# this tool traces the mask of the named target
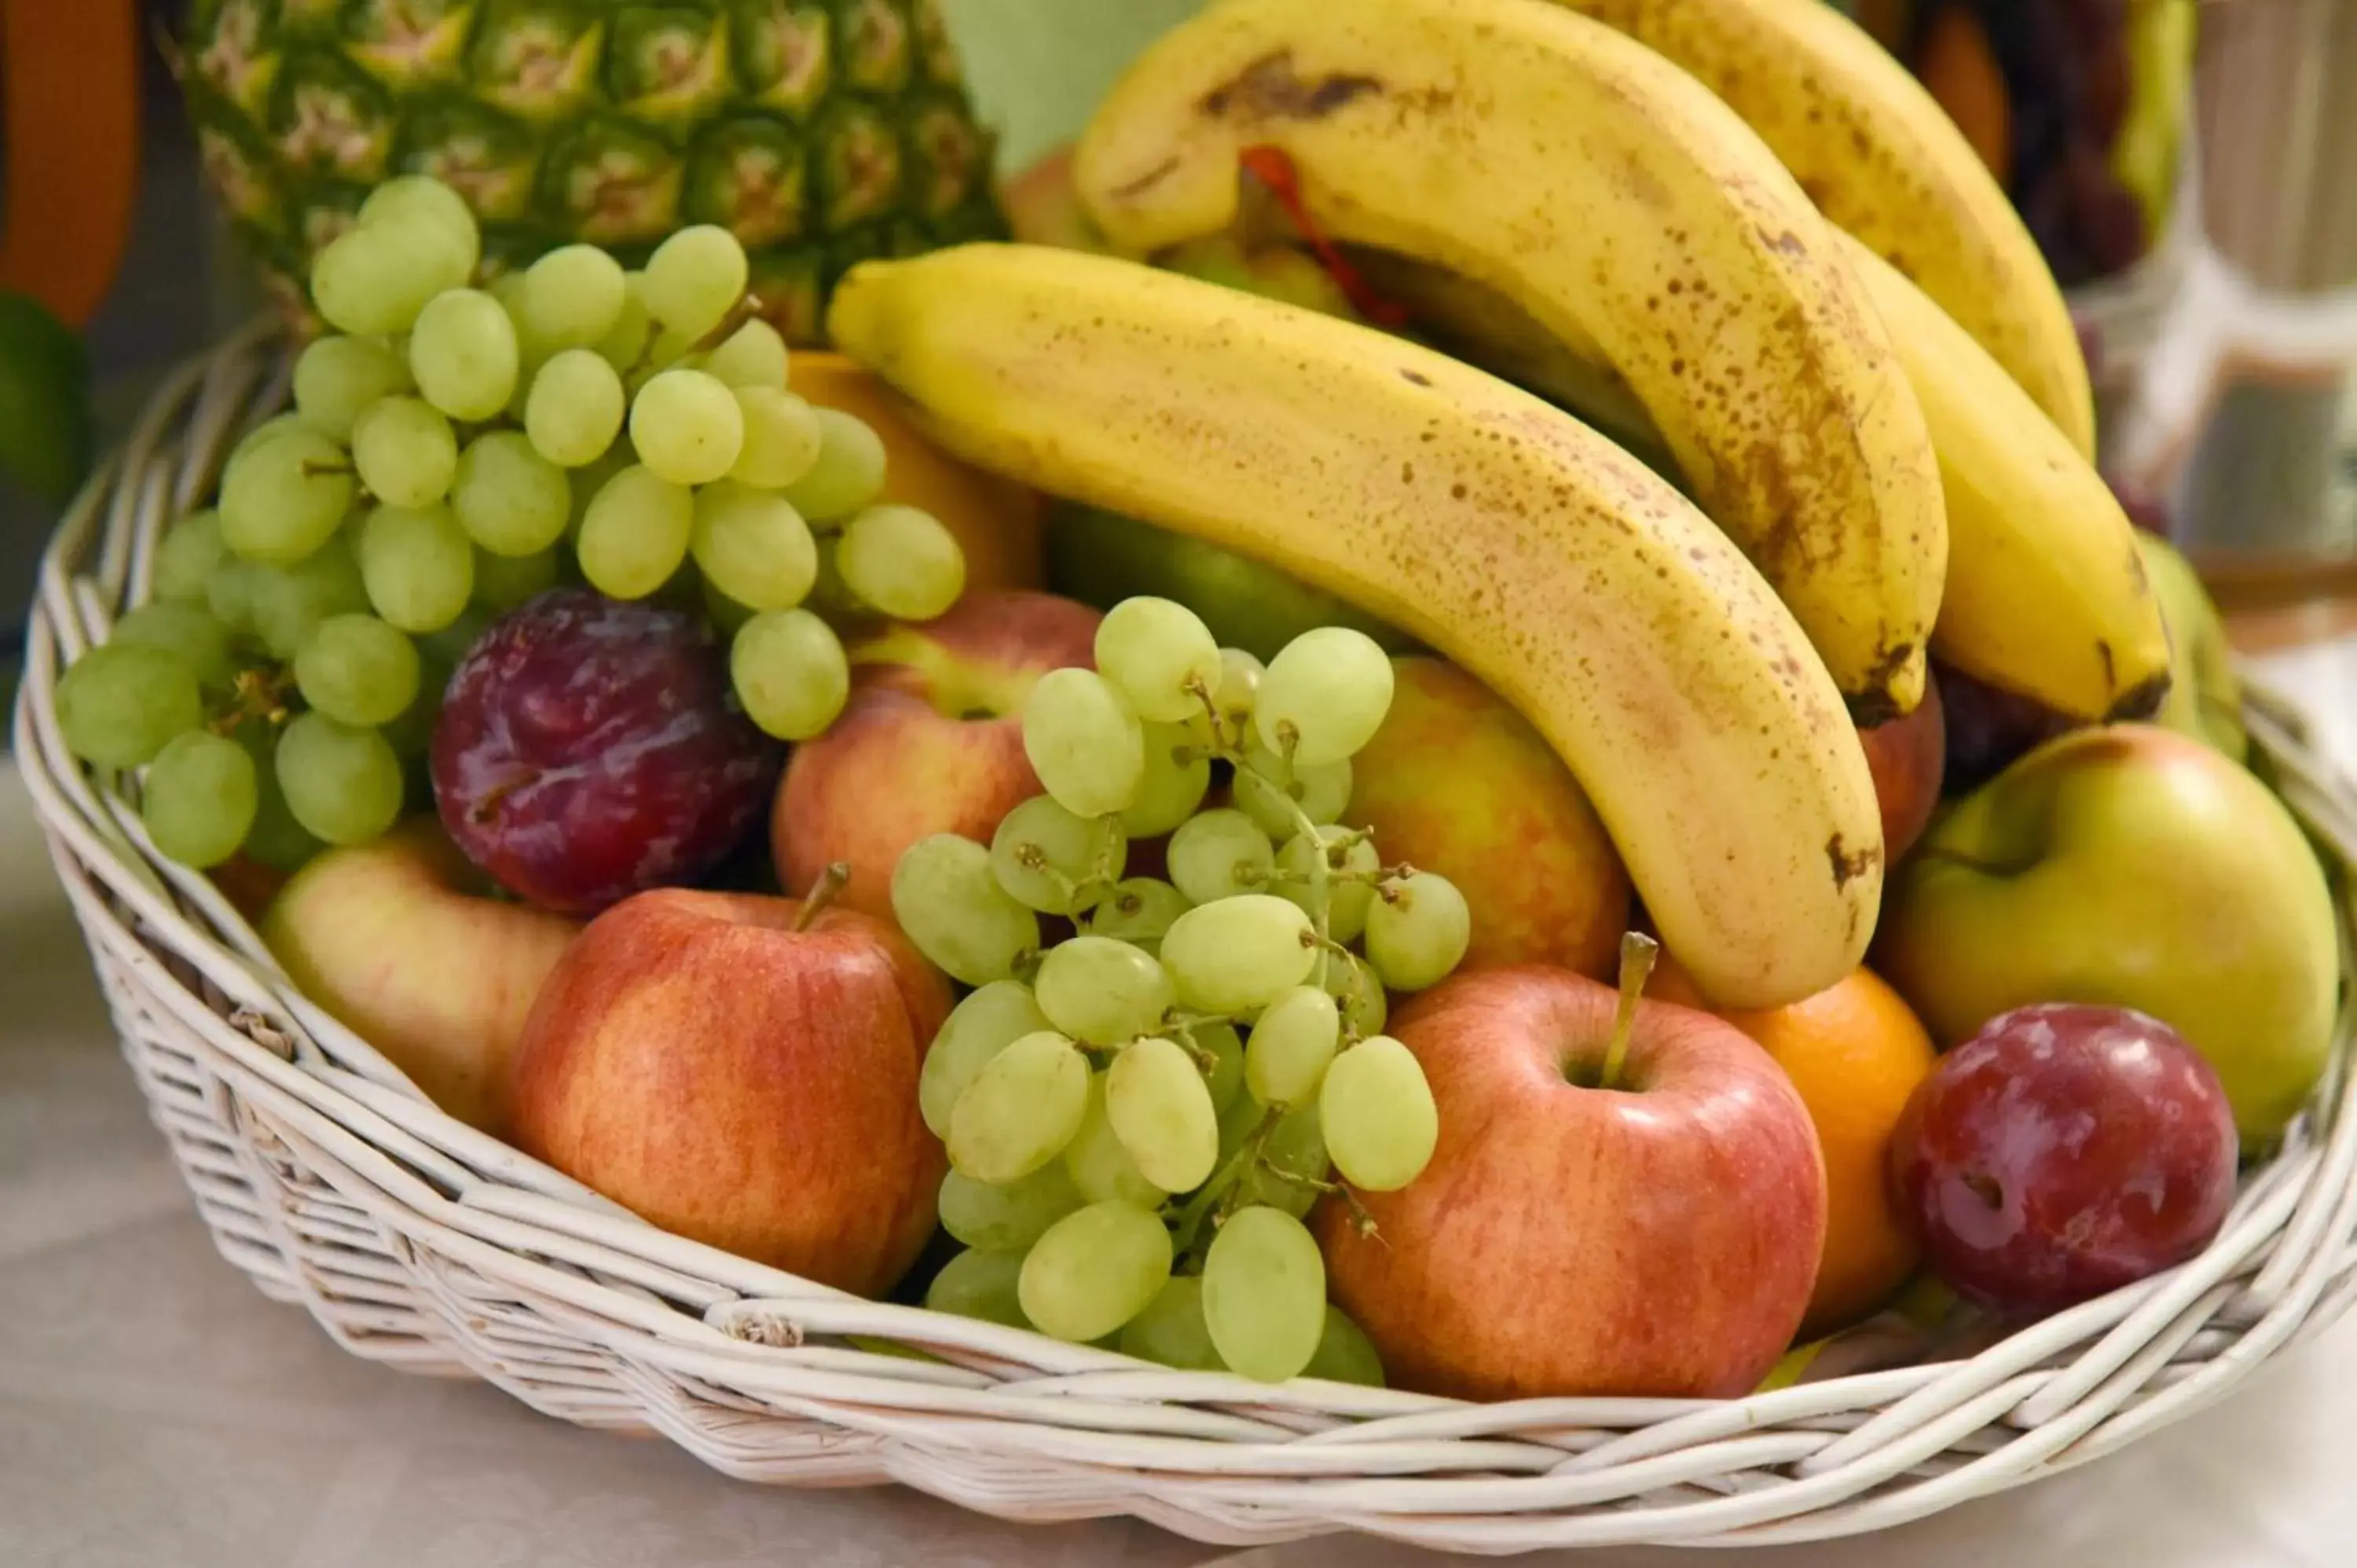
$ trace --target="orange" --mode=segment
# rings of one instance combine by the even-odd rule
[[[791,359],[790,390],[814,403],[852,414],[871,424],[885,444],[888,464],[884,499],[921,509],[935,515],[957,539],[966,559],[968,590],[1039,589],[1043,584],[1041,498],[1028,488],[972,467],[936,446],[916,428],[903,402],[876,375],[838,352],[796,349]]]
[[[1855,1323],[1885,1304],[1910,1277],[1919,1259],[1919,1247],[1891,1201],[1886,1174],[1890,1135],[1910,1095],[1933,1068],[1936,1053],[1927,1030],[1889,984],[1863,967],[1824,992],[1781,1008],[1760,1012],[1721,1012],[1719,1015],[1756,1041],[1786,1069],[1812,1116],[1823,1151],[1827,1178],[1828,1224],[1820,1273],[1799,1337],[1808,1340]],[[1652,999],[1706,1007],[1692,982],[1664,957],[1647,992]]]

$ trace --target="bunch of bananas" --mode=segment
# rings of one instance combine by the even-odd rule
[[[1021,246],[970,247],[855,269],[834,300],[832,337],[907,395],[950,448],[1044,489],[1195,535],[1286,569],[1405,629],[1480,676],[1532,719],[1588,790],[1670,950],[1720,1004],[1772,1007],[1822,990],[1857,964],[1873,931],[1884,865],[1873,786],[1854,726],[1910,712],[1923,693],[1927,656],[2084,720],[2148,711],[2166,687],[2170,650],[2126,517],[2094,468],[2088,373],[2060,293],[2009,204],[1947,118],[1899,64],[1820,0],[1224,0],[1148,50],[1102,106],[1077,150],[1075,185],[1091,220],[1119,250],[1144,257],[1222,232],[1238,218],[1240,165],[1281,156],[1315,230],[1459,309],[1452,358],[1385,332],[1109,256]],[[1547,402],[1478,368],[1553,363],[1573,395]]]

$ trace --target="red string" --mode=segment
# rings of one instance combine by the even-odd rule
[[[1322,266],[1352,306],[1367,320],[1387,328],[1405,328],[1410,319],[1408,311],[1375,290],[1310,219],[1300,191],[1297,172],[1291,157],[1279,147],[1257,145],[1244,149],[1240,156],[1241,166],[1268,188]]]

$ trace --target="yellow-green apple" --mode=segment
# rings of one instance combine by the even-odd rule
[[[1375,1227],[1364,1236],[1348,1209],[1329,1199],[1315,1215],[1335,1302],[1367,1331],[1394,1382],[1425,1391],[1483,1400],[1548,1396],[1723,1397],[1749,1392],[1786,1350],[1810,1300],[1825,1233],[1828,1197],[1821,1154],[1808,1112],[1782,1069],[1725,1020],[1668,1003],[1641,1002],[1615,1066],[1615,990],[1562,969],[1531,966],[1461,972],[1409,1003],[1393,1030],[1420,1061],[1438,1110],[1438,1144],[1425,1172],[1398,1192],[1356,1194]]]
[[[1464,963],[1469,969],[1544,961],[1599,978],[1609,972],[1630,915],[1631,883],[1605,829],[1576,780],[1534,728],[1477,679],[1444,660],[1422,656],[1395,658],[1393,705],[1374,739],[1354,758],[1352,797],[1342,821],[1372,831],[1383,859],[1441,874],[1461,889],[1472,912],[1471,936]]]
[[[2169,542],[2147,530],[2138,530],[2136,536],[2148,581],[2160,606],[2171,645],[2171,681],[2169,693],[2153,722],[2210,744],[2239,762],[2247,756],[2247,737],[2241,715],[2242,691],[2222,618],[2193,566]]]
[[[281,887],[264,916],[259,933],[300,992],[383,1054],[440,1107],[463,1122],[497,1135],[506,1131],[508,1084],[515,1046],[544,981],[582,928],[571,918],[491,896],[491,886],[430,818],[421,816],[365,845],[326,849]]]
[[[899,1280],[931,1236],[946,1156],[919,1113],[917,1073],[950,1004],[946,984],[893,929],[851,910],[761,896],[662,889],[634,896],[596,918],[551,975],[524,1030],[516,1067],[515,1130],[524,1150],[667,1230],[849,1291],[877,1295]]]
[[[891,875],[902,851],[921,838],[946,832],[987,843],[1006,811],[1041,790],[1021,740],[1020,710],[1039,677],[1057,667],[1092,667],[1097,610],[1050,594],[1006,592],[969,595],[943,617],[921,625],[895,625],[853,646],[854,688],[844,712],[824,735],[795,749],[772,808],[772,848],[781,885],[790,891],[805,890],[832,864],[848,865],[851,877],[839,901],[845,907],[889,922]]]
[[[1886,896],[1875,966],[1910,1002],[1943,1048],[1961,1043],[1994,1016],[2033,1003],[2076,1002],[2135,1008],[2176,1028],[2217,1068],[2247,1151],[2274,1138],[2308,1098],[2328,1063],[2340,962],[2331,897],[2311,848],[2284,805],[2254,776],[2209,746],[2152,725],[2126,724],[2074,732],[2042,745],[1953,808],[1934,825]]]
[[[1880,811],[1886,865],[1896,865],[1920,838],[1939,802],[1945,767],[1946,728],[1938,681],[1927,676],[1923,699],[1910,714],[1858,732],[1875,785]]]

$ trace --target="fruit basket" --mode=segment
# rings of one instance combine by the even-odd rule
[[[350,1353],[417,1373],[485,1378],[543,1412],[584,1425],[665,1435],[734,1477],[803,1487],[900,1482],[985,1513],[1033,1521],[1127,1513],[1205,1541],[1259,1544],[1346,1530],[1474,1553],[1634,1542],[1743,1545],[1878,1530],[2085,1462],[2199,1411],[2338,1317],[2357,1292],[2357,1130],[2347,1074],[2336,1069],[2273,1158],[2248,1170],[2224,1230],[2196,1260],[1977,1348],[1725,1401],[1550,1399],[1485,1404],[1307,1380],[1272,1387],[1218,1373],[1167,1371],[1097,1348],[840,1293],[665,1233],[437,1110],[380,1055],[304,998],[215,885],[153,851],[125,789],[69,758],[52,703],[59,671],[144,596],[163,525],[208,492],[237,435],[283,405],[288,372],[282,340],[260,324],[174,377],[64,520],[43,568],[13,740],[138,1082],[221,1252],[274,1300],[301,1304]],[[2341,877],[2357,852],[2357,795],[2307,743],[2298,714],[2261,693],[2246,705],[2259,762]]]

